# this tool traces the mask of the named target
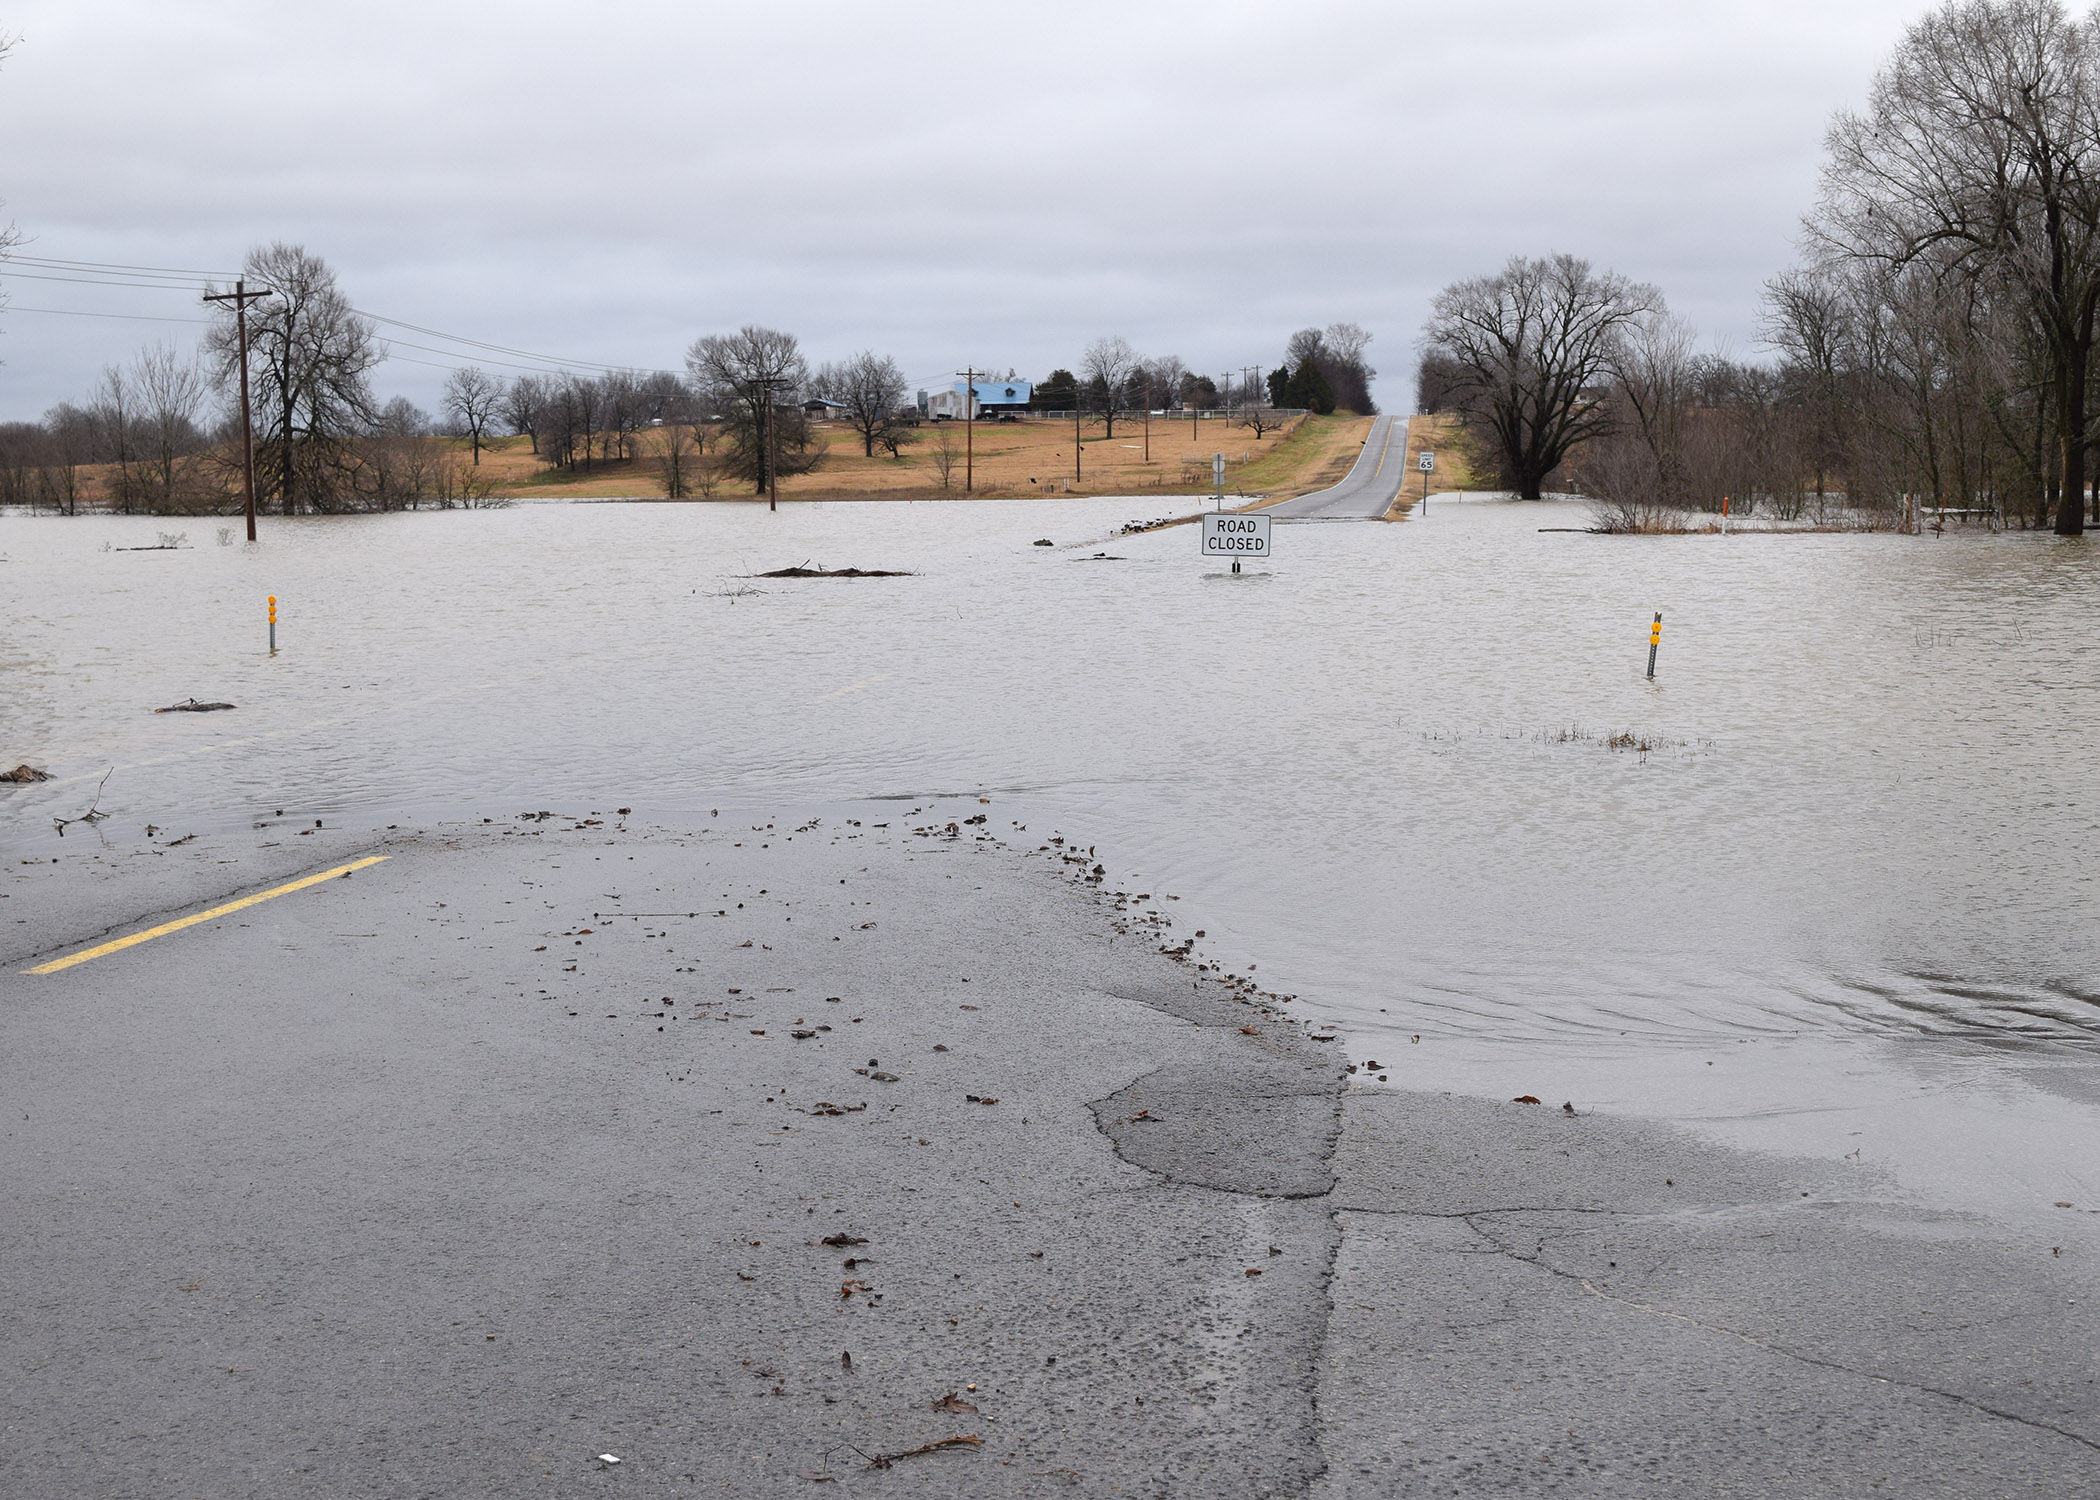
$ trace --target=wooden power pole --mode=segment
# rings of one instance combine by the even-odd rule
[[[777,468],[774,431],[773,390],[776,385],[787,383],[782,377],[762,377],[758,379],[763,404],[762,423],[765,468],[764,477],[769,503],[769,511],[777,511]]]
[[[974,385],[976,372],[970,367],[960,373],[965,379],[964,397],[966,430],[966,494],[971,492],[973,488],[974,441],[974,420],[975,406]]]
[[[236,309],[237,338],[246,524],[246,539],[251,543],[257,539],[256,516],[256,496],[249,385],[248,350],[245,316],[246,303],[275,295],[268,289],[247,293],[244,281],[237,280],[234,292],[225,294],[207,294],[204,299],[209,302],[232,302]]]

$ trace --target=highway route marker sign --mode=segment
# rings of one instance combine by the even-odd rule
[[[1265,514],[1214,511],[1203,514],[1201,527],[1202,553],[1205,557],[1231,558],[1235,561],[1252,558],[1268,558],[1271,554],[1271,517]]]

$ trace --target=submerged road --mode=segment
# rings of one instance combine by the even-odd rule
[[[1266,509],[1271,516],[1289,519],[1376,519],[1384,516],[1402,485],[1406,473],[1407,419],[1381,415],[1376,419],[1359,457],[1343,480],[1331,488],[1291,499]]]

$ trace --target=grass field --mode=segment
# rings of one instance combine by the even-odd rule
[[[1419,456],[1425,449],[1434,453],[1436,467],[1428,482],[1429,493],[1490,488],[1490,482],[1479,473],[1470,442],[1463,432],[1460,418],[1451,413],[1415,416],[1408,420],[1406,463],[1407,481],[1388,513],[1388,520],[1404,515],[1420,503],[1423,493],[1422,477],[1417,466]]]
[[[1341,414],[1298,419],[1286,431],[1271,431],[1256,439],[1252,429],[1220,420],[1190,421],[1155,418],[1149,423],[1119,418],[1112,436],[1095,420],[1080,432],[1076,475],[1074,432],[1070,422],[923,424],[900,458],[864,456],[858,436],[844,425],[816,424],[825,455],[814,472],[781,480],[782,499],[1010,498],[1037,495],[1129,494],[1196,495],[1211,491],[1212,454],[1225,454],[1227,492],[1282,496],[1322,488],[1344,474],[1369,430],[1371,419]],[[544,468],[523,437],[499,439],[483,451],[482,466],[505,496],[661,497],[664,488],[653,459],[655,435],[644,434],[638,458],[575,470]],[[724,481],[713,499],[750,499],[751,486]],[[953,451],[945,486],[940,472],[942,444]]]

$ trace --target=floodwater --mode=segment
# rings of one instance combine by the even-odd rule
[[[758,506],[602,504],[264,522],[261,544],[216,545],[214,521],[0,519],[0,759],[47,766],[60,781],[0,791],[0,845],[56,852],[51,817],[79,813],[110,766],[102,830],[242,828],[260,810],[366,825],[633,805],[639,817],[786,812],[893,796],[899,818],[938,795],[968,795],[1004,834],[1094,845],[1116,889],[1175,895],[1176,932],[1206,928],[1210,954],[1340,1028],[1347,1052],[1401,1084],[1674,1119],[1745,1146],[1855,1160],[1871,1190],[2063,1234],[2100,1195],[2100,933],[2090,857],[2100,819],[2100,643],[2093,638],[2100,543],[2019,534],[1600,537],[1539,530],[1585,523],[1577,507],[1439,501],[1407,524],[1278,523],[1275,558],[1236,577],[1200,560],[1192,527],[1117,540],[1119,523],[1160,513],[1160,500]],[[745,575],[799,563],[912,570],[906,579],[772,581]],[[152,716],[145,709],[192,696],[238,703],[233,714]],[[1643,675],[1654,610],[1665,613],[1658,677]],[[264,653],[268,594],[278,595],[281,653]],[[188,549],[121,552],[186,527]]]

